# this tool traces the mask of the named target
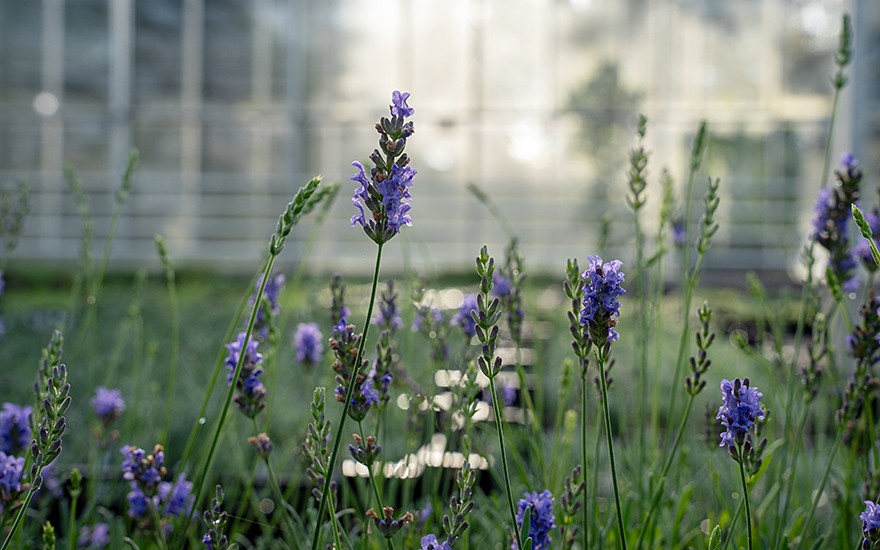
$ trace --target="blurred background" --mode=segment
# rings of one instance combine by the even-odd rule
[[[413,191],[413,222],[387,250],[384,269],[398,272],[407,265],[433,272],[471,271],[474,257],[485,242],[499,254],[507,239],[499,225],[464,187],[471,181],[487,192],[512,222],[531,272],[562,273],[566,258],[596,254],[604,218],[609,223],[607,253],[626,260],[632,257],[632,214],[625,204],[627,159],[640,111],[649,117],[649,235],[658,214],[661,169],[669,169],[681,197],[692,139],[700,120],[707,119],[711,138],[693,207],[699,209],[708,176],[721,178],[720,229],[704,267],[708,276],[741,275],[745,269],[791,277],[812,216],[831,110],[833,62],[843,12],[852,14],[855,54],[839,109],[832,159],[853,150],[867,174],[862,203],[874,206],[880,148],[880,4],[875,0],[357,0],[1,0],[0,5],[0,186],[12,189],[22,177],[31,183],[31,211],[11,264],[65,269],[79,257],[81,223],[62,171],[67,162],[78,171],[92,204],[97,248],[108,231],[116,191],[131,147],[140,150],[140,163],[110,261],[113,269],[158,265],[152,236],[163,233],[177,265],[232,272],[255,270],[282,208],[313,174],[343,185],[308,261],[314,271],[370,272],[375,248],[359,229],[349,228],[352,160],[366,161],[376,142],[375,122],[386,113],[392,90],[410,91],[416,132],[407,146],[418,174]],[[296,263],[313,219],[297,227],[282,261]]]

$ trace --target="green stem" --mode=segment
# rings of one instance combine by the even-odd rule
[[[161,524],[161,519],[157,507],[153,505],[152,499],[149,499],[149,505],[154,525],[155,537],[159,546],[162,550],[166,550],[167,546],[163,530]]]
[[[79,490],[76,495],[71,494],[71,499],[70,512],[68,524],[68,541],[70,550],[76,550],[77,544],[76,519],[77,503],[79,496]]]
[[[739,463],[743,492],[744,503],[746,512],[748,546],[748,550],[752,550],[753,544],[752,544],[751,521],[750,504],[748,494],[748,488],[745,475],[744,458],[741,447],[739,450],[740,455],[740,459]]]
[[[205,481],[207,477],[233,397],[247,355],[246,350],[252,335],[262,297],[269,279],[271,271],[277,256],[271,253],[263,271],[263,275],[259,289],[256,295],[242,344],[242,351],[239,355],[238,361],[232,376],[208,452],[203,464],[194,493],[194,507],[198,506]],[[185,540],[185,534],[191,522],[191,514],[184,523],[184,528],[180,531],[183,542]]]
[[[364,330],[355,360],[354,367],[340,418],[335,433],[333,449],[329,461],[321,500],[316,518],[316,523],[312,546],[312,550],[316,550],[320,531],[320,526],[327,500],[330,486],[345,423],[354,393],[357,379],[360,369],[365,345],[374,307],[380,269],[383,244],[378,244],[376,259],[372,283],[369,305],[364,325]]]
[[[490,390],[499,442],[502,465],[508,504],[516,542],[518,550],[524,548],[520,539],[520,535],[516,520],[516,514],[513,502],[504,438],[502,413],[502,409],[498,399],[493,376],[489,378]]]
[[[606,352],[601,348],[596,351],[597,362],[600,374],[602,397],[604,420],[607,444],[608,448],[617,516],[617,521],[619,533],[621,540],[621,547],[626,550],[627,546],[626,541],[626,535],[620,502],[612,435],[612,428],[608,400],[607,385],[605,371],[605,367],[607,360]]]
[[[378,485],[373,472],[372,464],[367,465],[369,480],[375,496],[380,515],[384,507]],[[358,427],[362,437],[366,440],[366,436],[363,427],[362,421],[358,421]],[[387,544],[390,550],[393,550],[393,544],[390,538],[387,538]]]
[[[581,416],[582,440],[581,451],[582,457],[583,470],[585,474],[585,481],[589,470],[587,464],[587,425],[586,421],[587,401],[587,369],[582,367],[581,374],[581,398],[582,412]],[[588,492],[586,484],[583,493],[582,516],[583,525],[582,526],[583,534],[582,534],[584,549],[589,549],[588,506]]]
[[[8,533],[0,549],[1,550],[6,550],[9,546],[16,533],[36,491],[33,482],[27,493],[23,503],[16,513],[15,517]],[[40,477],[43,470],[43,466],[39,465],[33,477],[34,480]]]
[[[672,380],[672,386],[667,413],[667,418],[671,418],[675,407],[678,388],[678,381],[682,372],[686,344],[689,334],[689,324],[692,296],[698,277],[702,254],[698,254],[698,258],[695,267],[691,270],[690,261],[691,257],[692,217],[692,203],[696,185],[696,173],[700,166],[705,147],[706,125],[705,121],[701,121],[691,152],[687,188],[684,205],[685,217],[685,244],[683,248],[682,279],[685,290],[685,294],[682,312],[683,318],[681,334],[675,366],[675,374]]]
[[[801,444],[803,433],[807,417],[808,409],[805,406],[797,429],[795,442],[790,452],[792,456],[791,466],[788,471],[788,481],[786,485],[785,495],[781,511],[777,520],[776,533],[774,548],[780,547],[783,530],[784,519],[789,517],[788,512],[792,492],[800,453],[797,452]],[[784,477],[780,481],[784,481]]]
[[[695,397],[691,394],[681,420],[671,449],[667,456],[659,478],[659,484],[653,495],[650,507],[644,519],[639,535],[637,544],[637,548],[641,548],[646,534],[661,499],[667,476],[682,438],[686,425]]]
[[[288,507],[280,488],[277,478],[271,465],[268,456],[264,456],[263,460],[267,468],[268,475],[275,497],[278,501],[278,505],[282,510],[282,515],[284,519],[288,533],[285,539],[294,541],[294,547],[298,549],[301,548],[294,524],[289,512]]]
[[[214,368],[211,379],[205,391],[199,413],[195,422],[188,436],[182,457],[179,463],[180,467],[185,467],[188,463],[190,455],[195,446],[196,440],[202,428],[209,403],[224,363],[227,352],[226,348],[222,347],[216,358]],[[248,286],[248,292],[244,294],[228,327],[223,340],[224,343],[231,341],[233,335],[250,296],[250,292],[257,280],[258,274],[255,274]]]
[[[166,419],[164,435],[160,440],[168,440],[171,430],[174,404],[176,400],[175,391],[177,372],[179,368],[180,338],[180,318],[179,303],[174,270],[170,265],[166,271],[166,278],[169,297],[171,332],[171,341],[170,358],[168,368],[168,381],[167,386],[164,390],[166,394]]]
[[[806,520],[803,524],[804,531],[800,534],[801,543],[800,547],[804,548],[807,541],[806,536],[806,530],[812,526],[812,520],[819,500],[822,495],[830,473],[834,458],[840,446],[842,439],[842,430],[838,430],[838,434],[836,438],[831,451],[829,454],[825,470],[819,487],[812,500],[810,509]]]

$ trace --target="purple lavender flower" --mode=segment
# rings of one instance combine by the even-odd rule
[[[107,547],[110,543],[110,527],[108,523],[102,522],[98,522],[93,527],[87,526],[83,526],[80,531],[76,546],[90,550],[99,550]]]
[[[0,485],[9,493],[17,493],[21,491],[22,472],[24,467],[25,459],[10,455],[0,451]]]
[[[415,332],[422,330],[425,326],[426,321],[429,326],[443,324],[443,315],[440,309],[432,306],[432,307],[417,308],[411,328]]]
[[[367,235],[375,242],[380,245],[391,239],[399,232],[402,225],[412,225],[412,220],[409,215],[411,195],[410,190],[416,171],[408,166],[409,158],[404,152],[407,138],[413,134],[413,122],[405,122],[405,118],[413,114],[414,110],[406,104],[409,94],[396,91],[392,94],[391,120],[384,116],[376,126],[380,134],[379,148],[374,150],[370,157],[374,166],[370,169],[368,178],[363,164],[356,161],[351,164],[359,171],[350,179],[360,185],[354,191],[352,202],[358,211],[351,219],[351,226],[361,225]]]
[[[860,518],[863,524],[863,548],[873,548],[878,543],[880,543],[880,505],[876,504],[871,500],[864,501],[866,508],[864,512],[860,514]]]
[[[250,418],[254,418],[266,406],[264,400],[267,392],[260,379],[263,369],[257,365],[264,359],[256,349],[259,343],[252,339],[248,343],[240,374],[236,384],[237,393],[233,396],[233,400],[242,412]],[[228,370],[227,383],[232,384],[236,366],[241,355],[245,337],[245,333],[239,333],[237,340],[226,345],[228,352],[225,364]]]
[[[246,333],[242,332],[237,335],[237,340],[229,343],[225,345],[228,351],[225,364],[229,370],[227,383],[231,385],[233,375],[241,354]],[[246,347],[244,365],[261,363],[263,356],[257,351],[258,343],[255,339],[250,339]]]
[[[117,389],[109,389],[103,386],[98,386],[95,395],[90,401],[97,417],[105,426],[117,419],[126,408],[125,402],[122,398],[121,390]]]
[[[671,227],[673,244],[677,247],[682,248],[686,243],[686,233],[685,220],[681,215],[672,220]]]
[[[598,256],[589,256],[590,267],[581,275],[585,282],[584,289],[583,308],[580,321],[582,325],[587,326],[594,343],[601,348],[609,341],[616,341],[619,337],[618,333],[613,329],[617,322],[615,318],[619,316],[620,304],[618,298],[627,292],[620,286],[624,279],[624,273],[619,270],[623,263],[618,260],[614,260],[606,263]]]
[[[849,152],[845,152],[841,155],[840,164],[849,171],[855,170],[860,165],[853,153]]]
[[[404,118],[414,115],[414,110],[408,106],[406,102],[411,94],[407,92],[402,92],[395,90],[392,94],[392,104],[390,108],[392,116],[397,116]]]
[[[742,443],[756,419],[765,417],[760,404],[760,398],[764,395],[755,388],[751,387],[748,378],[741,380],[737,378],[733,381],[723,379],[720,385],[722,391],[723,403],[716,416],[716,420],[720,419],[726,431],[722,433],[719,446],[731,447]]]
[[[166,473],[164,448],[160,445],[155,445],[153,453],[148,453],[142,449],[134,446],[126,445],[119,450],[124,457],[121,467],[123,474],[123,479],[130,482],[133,489],[149,495],[155,494],[159,484]]]
[[[180,516],[183,514],[191,512],[195,496],[192,493],[193,483],[186,480],[185,475],[180,474],[174,483],[166,482],[161,482],[157,495],[162,506],[160,509],[164,516]]]
[[[446,542],[440,543],[437,538],[434,534],[428,534],[421,538],[420,542],[421,546],[421,550],[452,550],[452,547]]]
[[[294,344],[296,360],[298,363],[309,366],[319,364],[323,358],[323,336],[317,324],[318,323],[299,323],[294,334]]]
[[[492,294],[500,298],[507,297],[511,292],[513,287],[511,280],[496,272],[493,273],[493,283]]]
[[[3,409],[0,413],[0,451],[9,454],[13,454],[20,450],[29,448],[31,437],[30,416],[32,412],[32,408],[28,406],[20,407],[12,403],[3,403]]]
[[[833,189],[824,186],[818,193],[814,211],[813,228],[813,232],[811,236],[824,246],[829,239],[828,235],[832,227],[840,237],[845,238],[847,234],[847,219],[835,216],[835,210],[837,199]]]
[[[504,406],[511,407],[516,403],[517,393],[517,388],[512,384],[510,384],[504,381],[500,381],[499,388],[502,399]]]
[[[279,315],[281,310],[280,305],[279,296],[285,285],[285,278],[283,274],[277,274],[276,276],[269,279],[266,284],[260,306],[258,309],[255,324],[254,334],[262,341],[266,341],[269,337],[272,327],[272,320]],[[258,279],[255,286],[255,291],[259,291],[261,285],[263,280],[262,274]],[[253,305],[256,298],[256,293],[250,297],[250,303]],[[268,305],[268,313],[264,310]]]
[[[555,526],[555,518],[553,512],[553,506],[554,498],[548,489],[540,493],[534,492],[526,492],[523,499],[519,500],[516,518],[518,528],[521,528],[526,508],[531,508],[529,534],[533,541],[532,550],[546,550],[551,548],[552,540],[549,533]],[[516,541],[510,548],[517,550]]]
[[[379,394],[377,390],[372,387],[372,382],[370,378],[366,378],[362,384],[360,388],[360,392],[363,397],[364,401],[366,405],[375,404],[379,404]]]
[[[465,296],[462,304],[460,308],[450,321],[451,325],[456,325],[461,328],[468,339],[473,338],[476,334],[476,322],[471,313],[477,310],[477,295],[470,294]]]
[[[397,302],[397,295],[394,291],[393,281],[389,280],[385,289],[381,294],[377,313],[372,320],[373,323],[386,330],[393,331],[403,327],[403,323]]]
[[[128,493],[127,498],[129,505],[128,515],[133,518],[142,518],[147,517],[150,509],[150,499],[135,485],[132,490]]]

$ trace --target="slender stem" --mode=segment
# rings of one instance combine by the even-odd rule
[[[383,244],[378,244],[376,259],[372,283],[369,305],[364,325],[364,329],[355,360],[354,367],[340,418],[335,433],[333,449],[329,461],[321,500],[316,518],[316,525],[312,545],[312,550],[316,550],[320,531],[320,525],[327,501],[333,470],[335,466],[342,434],[356,386],[355,382],[360,370],[365,345],[375,302],[382,255]]]
[[[792,459],[790,467],[788,471],[788,482],[786,485],[785,495],[781,512],[777,521],[774,549],[780,547],[784,523],[784,519],[788,517],[788,510],[791,499],[791,495],[794,485],[794,481],[800,454],[797,452],[801,444],[804,429],[809,408],[805,407],[798,425],[795,442],[791,450]]]
[[[68,541],[70,550],[76,550],[77,545],[76,526],[76,517],[77,507],[80,491],[77,491],[75,495],[71,491],[71,501],[68,525]]]
[[[33,482],[27,493],[23,503],[16,513],[15,517],[12,524],[0,549],[1,550],[6,550],[9,546],[16,533],[36,491]],[[43,466],[39,464],[33,479],[40,477],[43,470]]]
[[[749,550],[752,550],[751,515],[750,510],[750,505],[748,495],[748,488],[745,475],[744,458],[741,446],[739,450],[740,458],[739,464],[743,491],[743,495],[746,514],[748,546]]]
[[[248,354],[246,352],[253,330],[263,294],[267,285],[274,262],[277,256],[271,253],[265,265],[260,286],[256,295],[243,341],[237,364],[233,373],[207,455],[204,461],[200,475],[196,484],[194,506],[198,506],[203,488],[213,459],[233,396],[236,390],[236,386]],[[191,522],[191,515],[189,515],[184,523],[184,528],[180,530],[181,541],[185,541],[185,534]]]
[[[171,333],[171,352],[168,368],[168,380],[167,387],[163,389],[166,393],[166,420],[164,432],[165,437],[159,440],[167,440],[171,430],[173,415],[174,402],[176,401],[175,390],[177,374],[179,367],[180,335],[180,317],[179,304],[174,269],[169,265],[166,271],[166,278],[169,297]]]
[[[271,487],[275,497],[278,502],[277,506],[281,509],[281,514],[287,531],[284,536],[286,542],[294,541],[295,548],[300,548],[299,539],[295,536],[296,530],[292,519],[290,516],[286,501],[272,467],[268,455],[259,454],[267,469],[267,472]],[[265,432],[258,424],[255,416],[251,418],[256,433]]]
[[[801,534],[801,549],[808,542],[805,536],[807,530],[812,525],[812,521],[818,502],[822,495],[830,473],[834,458],[840,446],[842,439],[842,430],[838,430],[838,433],[831,451],[829,454],[825,470],[820,484],[811,503],[811,506],[806,520],[803,524],[805,530]]]
[[[740,516],[744,507],[745,506],[741,505],[736,507],[736,511],[730,523],[728,530],[728,535],[724,538],[724,542],[720,550],[725,550],[733,537],[733,532],[737,524]]]
[[[181,466],[186,466],[188,462],[190,455],[195,445],[196,439],[202,428],[209,403],[224,363],[227,352],[226,348],[222,347],[216,358],[214,368],[211,379],[205,391],[200,409],[195,422],[188,436],[182,457],[178,464]],[[238,324],[242,314],[246,306],[250,294],[250,290],[241,299],[225,334],[223,342],[229,342]],[[253,288],[259,274],[255,274],[248,286],[248,290]]]
[[[614,453],[611,422],[608,401],[607,385],[605,371],[605,367],[607,360],[606,352],[602,349],[598,348],[596,354],[598,367],[600,374],[605,430],[611,468],[619,534],[621,539],[621,547],[626,550],[627,546],[626,541],[626,535],[620,502],[615,460]]]
[[[694,397],[692,394],[687,402],[685,410],[681,420],[671,449],[667,456],[659,478],[659,484],[653,495],[650,507],[643,521],[637,544],[637,548],[641,548],[645,536],[663,493],[667,476],[682,438],[690,411],[694,402]]]
[[[586,476],[589,471],[587,464],[587,425],[586,421],[587,401],[587,369],[582,366],[581,375],[581,398],[582,412],[581,416],[582,440],[581,448],[583,469],[585,473],[585,481]],[[582,518],[583,523],[582,528],[583,532],[582,536],[583,540],[584,549],[589,549],[588,506],[588,492],[586,484],[583,493]]]
[[[374,493],[379,511],[380,514],[384,508],[384,504],[383,504],[380,491],[371,465],[367,465],[369,481]],[[358,421],[358,428],[363,438],[366,439],[366,437],[362,421]],[[390,550],[394,549],[393,543],[391,539],[387,537],[387,545]]]
[[[517,527],[516,516],[511,489],[508,464],[507,459],[504,440],[502,410],[497,395],[493,376],[489,378],[490,388],[497,431],[499,440],[500,452],[502,460],[502,465],[507,497],[517,548],[522,549],[523,547],[519,531]]]
[[[161,550],[166,550],[167,546],[161,523],[161,519],[158,508],[153,503],[152,499],[149,499],[149,506],[154,525],[155,537]]]

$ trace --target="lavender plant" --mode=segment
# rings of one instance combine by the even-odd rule
[[[58,457],[62,450],[62,437],[66,431],[67,423],[65,414],[71,403],[70,388],[66,366],[60,362],[63,349],[63,339],[60,332],[56,331],[42,354],[35,386],[35,401],[39,406],[39,414],[31,416],[31,432],[33,436],[30,443],[30,454],[26,461],[5,456],[7,487],[9,501],[4,502],[4,511],[11,502],[12,490],[17,498],[22,491],[26,491],[0,549],[5,550],[12,542],[36,491],[42,487],[44,479],[43,472]],[[29,474],[24,478],[22,469],[26,464],[30,464]]]
[[[721,435],[719,446],[726,447],[732,459],[739,464],[743,491],[743,500],[745,505],[748,541],[748,546],[750,550],[752,546],[751,513],[748,494],[748,487],[745,474],[745,465],[746,459],[752,449],[752,440],[749,432],[757,419],[765,417],[760,404],[760,398],[764,395],[751,385],[748,378],[741,380],[737,378],[733,381],[723,379],[721,386],[723,402],[716,417],[726,429]]]
[[[624,274],[619,270],[623,263],[616,259],[606,263],[598,256],[590,256],[590,267],[582,275],[584,282],[583,308],[580,314],[580,321],[585,327],[593,346],[601,383],[602,400],[607,447],[610,461],[620,543],[625,550],[627,546],[623,515],[621,509],[612,433],[611,417],[608,402],[608,386],[606,372],[610,364],[611,343],[620,339],[615,329],[620,311],[619,297],[627,293],[620,284],[624,281]]]
[[[376,125],[376,130],[380,134],[379,146],[370,156],[373,166],[367,179],[364,166],[356,161],[352,164],[359,172],[351,179],[360,185],[355,190],[352,201],[358,211],[351,219],[352,226],[360,225],[367,236],[378,245],[364,332],[358,347],[344,400],[343,407],[336,433],[342,433],[354,396],[363,363],[363,350],[373,312],[384,244],[397,235],[403,225],[412,225],[412,220],[409,215],[411,195],[409,190],[416,174],[415,170],[408,166],[410,159],[404,151],[407,139],[414,134],[413,122],[405,120],[415,112],[407,103],[410,93],[394,91],[390,110],[391,118],[382,117]],[[331,475],[327,475],[316,522],[322,522]],[[334,469],[340,441],[337,436],[329,461],[329,473]],[[366,385],[362,384],[359,390],[363,399],[372,399],[372,394],[363,392]],[[313,548],[317,546],[320,530],[316,528],[312,544]],[[365,216],[368,209],[370,217]]]

